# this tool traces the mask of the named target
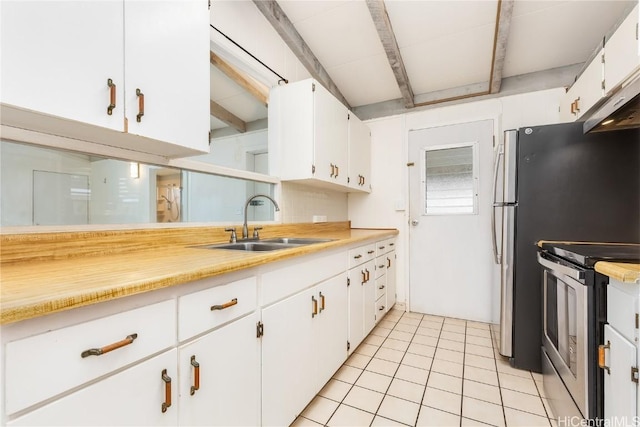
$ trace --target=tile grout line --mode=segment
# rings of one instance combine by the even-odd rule
[[[427,379],[424,388],[423,394],[421,400],[419,404],[418,411],[414,425],[418,425],[417,424],[423,404],[430,377],[431,377],[432,369],[436,354],[442,333],[442,329],[444,325],[444,316],[443,320],[439,330],[434,353],[431,359],[431,363],[428,370]],[[423,318],[424,320],[424,315]]]

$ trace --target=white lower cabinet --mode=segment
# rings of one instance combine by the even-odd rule
[[[95,311],[71,311],[67,317],[58,317],[58,328],[49,325],[47,318],[34,319],[26,329],[18,325],[3,327],[0,363],[4,380],[0,423],[12,426],[35,425],[163,425],[278,426],[291,424],[347,358],[349,350],[353,351],[375,326],[377,302],[384,300],[375,282],[389,277],[390,271],[376,273],[375,246],[369,243],[359,248],[306,257],[282,264],[255,268],[240,274],[202,280],[170,290],[164,290],[167,299],[158,302],[161,294],[128,301],[107,303]]]
[[[637,367],[637,349],[638,348],[609,325],[605,325],[605,344],[608,348],[608,354],[604,376],[605,403],[604,408],[604,412],[605,418],[612,419],[612,418],[623,419],[630,421],[636,416],[637,406],[637,392],[638,384],[631,380],[632,376],[631,367]]]
[[[264,334],[262,340],[262,425],[268,426],[279,425],[288,425],[292,423],[323,385],[343,363],[347,355],[347,297],[346,274],[342,273],[336,276],[262,310],[262,320],[264,327]]]
[[[319,300],[319,310],[314,324],[315,352],[317,376],[316,381],[315,394],[327,382],[340,367],[347,357],[347,344],[348,302],[346,273],[343,273],[316,286]]]
[[[640,288],[638,284],[620,282],[614,279],[610,279],[607,289],[607,322],[604,329],[604,345],[600,347],[599,365],[603,369],[604,385],[604,418],[622,424],[629,425],[637,420],[640,396],[638,392],[638,362],[640,349],[638,345],[640,331],[637,327],[640,310]]]
[[[123,425],[175,426],[178,422],[178,410],[175,400],[177,389],[176,385],[177,371],[177,351],[173,349],[66,396],[7,423],[11,426],[54,425],[58,426]],[[49,380],[44,377],[39,380],[45,383]]]
[[[259,340],[256,333],[258,316],[255,312],[211,332],[193,342],[179,347],[178,359],[180,371],[178,393],[179,425],[243,426],[260,425],[260,355]]]
[[[262,338],[262,424],[267,426],[288,425],[293,422],[300,411],[311,399],[315,392],[312,379],[314,374],[313,361],[313,290],[309,289],[286,299],[262,310],[262,321],[264,325],[264,334]]]
[[[393,250],[386,254],[387,263],[386,282],[386,310],[387,312],[395,305],[396,301],[396,257],[395,250]]]

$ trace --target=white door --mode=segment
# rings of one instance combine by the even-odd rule
[[[128,132],[208,153],[209,114],[209,15],[206,0],[189,0],[185,1],[126,1],[124,10],[125,16],[125,78],[126,116],[128,120]]]
[[[124,107],[123,1],[2,1],[1,9],[0,38],[2,56],[0,90],[2,103],[8,104],[64,118],[122,131],[123,127]],[[116,107],[108,114],[112,88]],[[115,86],[108,87],[109,78]]]
[[[343,105],[318,83],[316,82],[314,96],[314,153],[315,177],[330,182],[347,186],[348,168],[348,112],[345,106]]]
[[[158,356],[113,375],[46,405],[8,423],[9,426],[80,426],[97,425],[112,426],[121,425],[176,426],[178,421],[178,409],[175,400],[177,388],[176,350],[170,350]],[[163,413],[163,403],[171,403]]]
[[[318,391],[340,367],[347,357],[348,311],[347,276],[343,273],[318,285],[314,289],[318,290],[319,308],[319,314],[316,319],[314,326],[315,345],[316,367],[318,375],[316,382]]]
[[[262,319],[264,326],[262,342],[262,426],[279,426],[291,424],[317,392],[314,379],[317,375],[314,364],[314,354],[313,327],[316,320],[318,308],[318,297],[314,287],[297,294],[262,310]]]
[[[492,156],[493,148],[493,120],[474,122],[409,131],[409,138],[409,171],[410,203],[410,242],[409,307],[411,311],[483,321],[493,321],[498,308],[494,306],[498,290],[492,280],[493,265],[490,233]]]
[[[256,335],[257,314],[253,313],[206,335],[202,338],[179,349],[179,364],[180,368],[179,391],[179,425],[232,426],[242,426],[259,425],[260,414],[259,410],[260,398],[260,363],[259,340]]]
[[[636,361],[637,348],[608,324],[605,327],[605,343],[610,346],[605,362],[609,369],[604,371],[604,413],[605,419],[618,419],[633,420],[636,415],[636,399],[638,384],[632,381],[631,376],[631,368],[637,366]]]

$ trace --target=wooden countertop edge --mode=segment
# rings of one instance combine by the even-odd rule
[[[595,263],[595,270],[600,273],[606,275],[623,283],[640,284],[640,264],[630,263],[619,263],[603,261]]]
[[[174,274],[152,277],[147,280],[125,283],[121,285],[110,286],[106,289],[95,288],[74,290],[35,302],[23,301],[17,301],[7,304],[5,297],[0,303],[0,325],[12,323],[93,304],[161,289],[215,276],[238,271],[292,258],[369,241],[374,241],[395,236],[399,233],[397,229],[350,229],[349,232],[361,230],[372,232],[363,235],[346,238],[338,238],[334,241],[320,243],[272,252],[252,253],[242,253],[241,258],[220,263],[213,261],[208,267],[178,272]],[[137,254],[149,253],[153,251],[140,250],[128,254],[133,257]],[[324,237],[331,238],[332,233],[321,233],[316,237]],[[194,254],[203,249],[193,248]],[[100,257],[95,256],[91,259],[99,261]],[[132,261],[132,269],[135,269],[135,261]],[[289,233],[288,237],[296,237]],[[25,262],[22,266],[30,264]]]

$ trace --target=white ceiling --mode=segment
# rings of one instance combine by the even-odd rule
[[[414,94],[418,96],[438,91],[452,91],[469,86],[488,83],[490,77],[498,0],[459,1],[455,0],[386,0],[385,4]],[[366,4],[363,0],[336,1],[330,0],[277,0],[280,6],[323,66],[351,106],[356,107],[398,99],[401,94]],[[626,15],[637,1],[591,0],[515,0],[502,73],[503,78],[584,63],[602,40]],[[308,78],[309,74],[250,0],[212,0],[211,23],[290,81]],[[246,122],[265,118],[268,110],[212,66],[211,71],[211,98]],[[279,79],[212,30],[212,48],[220,55],[271,87]],[[224,123],[212,117],[212,129],[224,127]]]

